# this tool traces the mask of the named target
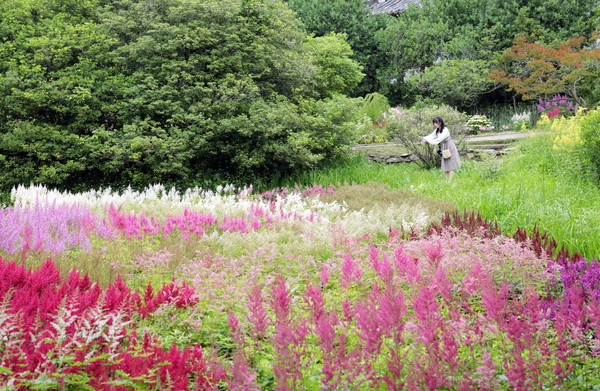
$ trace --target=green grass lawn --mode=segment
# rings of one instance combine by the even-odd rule
[[[496,220],[503,233],[512,234],[520,227],[530,231],[536,227],[548,233],[561,245],[573,252],[577,252],[589,259],[600,257],[600,236],[599,232],[600,210],[600,188],[585,176],[585,168],[577,167],[577,162],[569,162],[568,157],[552,152],[552,141],[544,135],[517,141],[518,149],[501,159],[488,157],[477,161],[463,159],[463,166],[456,173],[454,181],[447,183],[441,170],[423,170],[413,164],[383,164],[370,162],[358,157],[323,170],[311,171],[287,179],[287,185],[300,184],[329,184],[378,182],[389,185],[391,189],[409,189],[437,199],[454,202],[462,209],[478,210],[487,219]]]

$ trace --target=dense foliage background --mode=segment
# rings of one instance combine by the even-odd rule
[[[4,0],[0,2],[0,182],[4,192],[19,184],[38,183],[75,190],[100,186],[139,187],[158,182],[171,186],[213,186],[220,183],[262,183],[343,158],[349,146],[359,140],[364,97],[378,92],[393,106],[448,105],[471,114],[492,102],[506,104],[563,93],[578,104],[594,105],[600,98],[597,78],[600,56],[593,34],[598,22],[594,0],[481,2],[476,0],[436,0],[410,6],[398,16],[372,15],[364,0],[233,0],[83,1],[61,0]],[[526,83],[538,70],[527,65],[541,61],[555,71],[544,74],[544,84],[531,86]],[[514,49],[518,42],[530,42],[542,50]],[[579,37],[577,46],[566,48],[563,42]],[[539,58],[552,50],[553,57]]]
[[[588,38],[595,27],[592,18],[592,11],[595,5],[592,0],[572,1],[507,1],[483,2],[475,0],[425,1],[421,6],[411,5],[397,18],[392,19],[386,28],[379,35],[381,44],[390,55],[389,73],[392,78],[405,75],[404,80],[390,86],[390,97],[395,90],[398,99],[412,101],[424,98],[434,98],[463,108],[484,101],[499,101],[503,96],[502,91],[496,89],[485,80],[486,72],[494,66],[499,53],[510,47],[515,37],[522,36],[536,42],[551,43],[561,42],[571,37],[584,36]],[[463,91],[467,85],[473,86],[470,91]]]
[[[3,3],[0,7],[2,38],[0,49],[0,92],[2,184],[6,187],[33,181],[59,187],[71,181],[80,184],[123,184],[142,185],[155,182],[189,185],[205,181],[218,181],[219,176],[252,179],[253,174],[310,167],[323,160],[337,156],[353,141],[350,124],[356,101],[340,96],[356,85],[362,77],[359,65],[349,58],[350,48],[340,36],[307,37],[291,11],[281,1],[110,1],[69,2],[24,0]]]

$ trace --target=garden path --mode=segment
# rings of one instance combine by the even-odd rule
[[[528,137],[540,133],[538,132],[509,132],[511,133],[488,134],[472,135],[465,137],[465,140],[470,142],[487,141],[495,141],[512,140],[512,139]]]
[[[478,156],[482,153],[491,153],[500,156],[511,150],[512,143],[517,139],[523,138],[539,134],[539,132],[506,132],[502,133],[491,133],[466,136],[465,140],[468,144],[465,157],[470,158],[474,158]],[[355,150],[361,150],[367,152],[366,157],[371,160],[388,163],[401,163],[414,161],[414,156],[408,153],[395,142],[385,142],[381,143],[359,144],[354,147]]]

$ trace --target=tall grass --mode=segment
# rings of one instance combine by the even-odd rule
[[[569,156],[552,150],[551,136],[534,136],[519,143],[519,148],[501,160],[487,158],[480,161],[463,160],[463,167],[456,172],[453,182],[447,183],[441,170],[424,170],[410,164],[384,165],[366,161],[359,157],[319,171],[310,171],[294,177],[286,178],[286,184],[311,184],[366,183],[371,181],[385,183],[394,189],[410,189],[441,200],[452,201],[462,209],[477,209],[485,218],[496,220],[501,230],[508,234],[514,233],[518,228],[531,230],[535,227],[547,233],[571,252],[577,252],[589,259],[600,259],[600,188],[586,175],[587,167],[579,167],[576,158],[569,162]]]

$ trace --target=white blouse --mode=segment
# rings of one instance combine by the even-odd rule
[[[437,145],[445,140],[451,136],[447,127],[445,127],[442,132],[438,135],[435,129],[430,135],[423,137],[427,142],[433,145]]]

